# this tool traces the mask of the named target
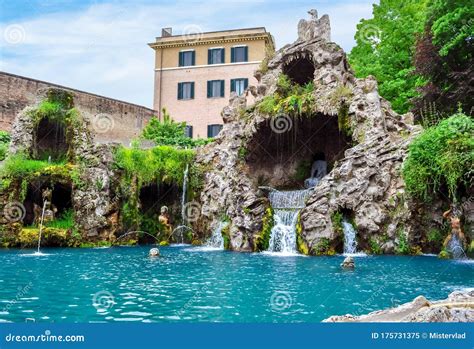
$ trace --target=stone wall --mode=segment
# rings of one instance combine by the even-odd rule
[[[96,143],[120,142],[127,145],[132,138],[136,137],[149,119],[155,114],[154,110],[138,105],[117,100],[69,88],[38,80],[7,73],[0,71],[0,130],[10,131],[16,116],[26,107],[38,103],[38,96],[42,95],[44,91],[52,87],[58,87],[73,93],[75,105],[89,122],[91,132]]]

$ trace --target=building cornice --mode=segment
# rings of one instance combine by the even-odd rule
[[[261,40],[265,40],[267,43],[271,42],[270,34],[266,33],[267,34],[244,34],[240,35],[223,37],[213,38],[199,38],[199,35],[197,35],[197,39],[190,36],[190,37],[177,40],[162,42],[156,42],[147,44],[154,49],[167,48],[186,47],[206,45],[213,45],[227,43],[231,43]]]
[[[226,67],[232,67],[238,65],[254,65],[259,64],[262,62],[260,61],[250,61],[248,62],[227,63],[219,64],[214,64],[200,65],[176,67],[162,68],[161,69],[157,68],[153,69],[156,71],[160,71],[179,70],[185,70],[194,69],[205,68]]]

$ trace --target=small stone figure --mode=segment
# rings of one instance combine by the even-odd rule
[[[464,250],[466,246],[466,238],[462,230],[461,225],[461,211],[453,204],[450,209],[443,213],[443,218],[450,220],[451,227],[451,231],[448,235],[444,241],[443,246],[446,250],[450,242],[450,241],[454,239],[459,241]]]
[[[149,255],[151,257],[156,257],[160,256],[160,252],[158,248],[152,248],[151,250],[150,248]]]
[[[52,191],[49,187],[42,190],[42,194],[43,206],[40,206],[35,203],[33,204],[34,219],[35,224],[39,225],[43,214],[43,207],[44,205],[44,210],[43,223],[48,222],[54,220],[55,216],[57,212],[57,208],[52,204]]]
[[[172,226],[170,222],[170,218],[167,206],[162,206],[160,210],[160,214],[158,218],[160,223],[163,225],[165,231],[164,231],[167,236],[171,233],[172,229]]]
[[[341,264],[341,268],[342,267],[345,269],[353,269],[355,268],[355,264],[354,260],[351,256],[347,256]]]
[[[318,19],[318,13],[316,9],[312,9],[307,13],[311,16],[309,20],[301,19],[298,24],[298,39],[302,41],[308,41],[316,38],[320,38],[327,41],[330,41],[330,21],[328,15],[324,15]]]

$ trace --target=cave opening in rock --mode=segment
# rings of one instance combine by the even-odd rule
[[[179,222],[178,216],[180,212],[179,203],[179,190],[178,185],[161,183],[160,184],[152,183],[141,188],[139,196],[140,204],[140,211],[142,218],[140,229],[150,234],[155,235],[159,232],[159,222],[158,218],[160,214],[160,210],[162,206],[167,206],[170,217],[170,223],[175,227]],[[140,243],[154,243],[156,241],[148,235],[142,235],[139,240]]]
[[[312,55],[308,54],[303,57],[300,57],[296,59],[292,59],[287,63],[283,66],[283,73],[289,77],[293,82],[300,85],[304,85],[314,80],[314,76],[315,68],[313,63],[310,56]]]
[[[46,160],[50,159],[53,161],[57,161],[65,159],[68,151],[68,143],[66,137],[66,132],[65,125],[60,122],[46,118],[43,118],[39,123],[35,131],[34,138],[34,144],[33,155],[35,159]]]
[[[343,157],[343,153],[350,145],[350,138],[338,130],[338,123],[337,116],[331,116],[320,114],[316,114],[309,117],[291,118],[285,118],[287,122],[287,129],[284,133],[275,126],[279,119],[271,119],[261,124],[257,132],[249,143],[245,160],[249,167],[249,173],[257,186],[267,186],[279,189],[300,189],[304,187],[305,179],[310,177],[313,164],[317,159],[324,159],[327,163],[327,174],[331,170],[335,162]]]
[[[41,215],[43,204],[43,192],[47,189],[51,189],[51,208],[54,213],[54,219],[60,219],[70,210],[72,210],[72,183],[58,183],[60,182],[53,183],[49,181],[35,181],[28,185],[27,193],[23,204],[25,208],[25,216],[22,222],[26,225],[30,225],[37,224]]]

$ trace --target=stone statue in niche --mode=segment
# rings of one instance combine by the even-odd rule
[[[331,41],[331,33],[329,16],[326,14],[318,19],[318,13],[316,9],[312,9],[307,12],[311,15],[309,20],[301,19],[298,24],[298,40],[304,41],[308,41],[316,38],[320,38],[327,41]]]
[[[42,190],[42,198],[44,209],[44,217],[43,214],[43,207],[38,205],[35,202],[33,207],[34,215],[34,221],[36,225],[39,225],[43,215],[43,223],[48,222],[54,220],[57,210],[56,206],[52,204],[52,191],[49,187]]]
[[[172,227],[171,225],[169,211],[167,206],[162,206],[160,210],[160,214],[158,218],[160,224],[163,226],[164,232],[167,236],[172,232]]]

